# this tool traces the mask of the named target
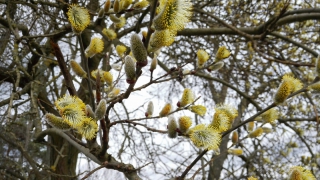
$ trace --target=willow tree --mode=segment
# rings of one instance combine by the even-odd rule
[[[46,0],[29,1],[17,0],[0,0],[0,41],[1,131],[0,135],[1,147],[0,173],[2,179],[61,179],[92,178],[111,170],[118,173],[115,179],[218,179],[320,179],[318,98],[320,66],[318,54],[320,9],[318,1],[299,2],[295,1],[214,1],[158,0],[148,1],[116,0],[112,1]]]

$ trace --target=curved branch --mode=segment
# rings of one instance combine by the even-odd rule
[[[34,141],[34,142],[39,143],[43,142],[46,135],[57,135],[61,137],[67,141],[73,146],[80,152],[87,156],[88,157],[96,163],[100,165],[102,164],[94,155],[90,153],[90,150],[80,145],[69,137],[69,136],[62,131],[58,129],[54,128],[52,128],[45,130],[38,134],[38,135]]]

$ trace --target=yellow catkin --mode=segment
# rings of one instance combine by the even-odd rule
[[[103,51],[104,47],[104,43],[101,38],[95,37],[93,38],[92,38],[90,43],[88,47],[86,48],[85,53],[86,57],[90,57],[90,58],[94,56],[94,55]]]
[[[282,79],[282,82],[279,87],[274,97],[274,101],[276,104],[280,104],[284,102],[290,94],[296,91],[297,91],[303,87],[303,85],[300,80],[296,79],[293,77],[289,75],[284,75]]]
[[[192,105],[194,106],[190,106],[189,109],[190,111],[198,115],[203,116],[204,116],[207,110],[205,106],[201,105]]]
[[[172,107],[171,103],[167,103],[162,109],[159,114],[160,117],[162,117],[166,116],[171,112],[172,108]]]
[[[85,107],[85,105],[81,99],[76,96],[66,95],[65,95],[61,98],[60,98],[54,103],[57,109],[60,111],[64,108],[70,105],[76,106],[76,108],[81,109],[83,110]]]
[[[260,126],[259,128],[258,128],[250,133],[249,133],[248,137],[250,138],[254,138],[258,137],[262,135],[264,131],[263,130]]]
[[[117,96],[120,92],[120,88],[113,88],[111,92],[109,93],[108,94],[108,98],[113,98]]]
[[[87,76],[87,74],[81,66],[81,65],[74,60],[71,60],[70,63],[71,68],[76,75],[82,78],[86,78]]]
[[[132,0],[120,0],[120,10],[123,11],[121,10],[125,10],[132,4]]]
[[[115,23],[116,28],[120,29],[120,28],[124,27],[124,26],[126,23],[126,18],[122,16],[118,19],[120,19],[120,22],[119,23]]]
[[[166,46],[170,46],[174,41],[176,36],[176,33],[178,32],[174,31],[168,29],[164,29],[166,30],[156,31],[151,35],[150,40],[148,47],[148,52],[154,52],[158,50],[162,47]]]
[[[110,72],[106,71],[103,71],[102,77],[101,77],[104,83],[105,82],[106,82],[108,86],[112,86],[113,80],[113,76]]]
[[[231,139],[234,144],[236,144],[238,142],[239,136],[237,131],[234,131],[232,134],[232,135]]]
[[[116,51],[119,57],[123,57],[125,54],[125,53],[127,50],[126,46],[122,45],[117,45],[116,47]]]
[[[158,12],[159,12],[153,21],[153,25],[156,30],[172,29],[173,30],[182,30],[187,22],[189,22],[192,15],[192,5],[191,1],[187,0],[166,0],[168,1],[161,0],[158,8]]]
[[[236,148],[234,149],[228,149],[228,153],[230,154],[239,156],[243,154],[243,150],[242,149],[238,149]]]
[[[72,4],[68,9],[67,15],[68,17],[69,22],[71,23],[72,29],[74,33],[79,34],[90,24],[90,17],[89,12],[86,8],[78,6],[77,4]]]
[[[310,86],[311,89],[315,91],[320,92],[320,82],[316,82],[318,83],[315,83],[311,85]]]
[[[222,46],[220,47],[219,47],[218,51],[217,51],[215,59],[216,59],[216,63],[218,61],[220,61],[224,59],[229,57],[231,53],[230,52],[226,47],[227,46]]]
[[[96,122],[96,120],[95,122],[92,118],[86,117],[85,117],[79,125],[74,128],[80,133],[78,134],[80,134],[84,137],[89,140],[93,139],[95,137],[98,130],[98,126]]]
[[[284,102],[291,93],[293,88],[292,84],[290,82],[286,81],[285,81],[281,83],[274,97],[274,100],[276,104],[279,104]]]
[[[174,117],[173,116],[169,116],[171,117],[168,117],[168,136],[171,138],[176,138],[177,136],[177,128],[178,126],[176,121]]]
[[[67,130],[71,129],[71,127],[63,118],[55,116],[54,114],[49,113],[48,112],[45,116],[48,123],[49,124],[53,127],[58,128],[58,129],[66,131]]]
[[[197,60],[198,58],[197,64],[199,68],[202,68],[205,63],[206,63],[209,58],[209,54],[204,50],[201,49],[197,51]]]
[[[63,119],[72,127],[74,127],[81,123],[83,119],[85,116],[83,109],[81,109],[75,104],[71,104],[61,109],[59,112]]]
[[[213,119],[209,127],[213,128],[220,132],[222,132],[228,130],[230,126],[230,119],[224,111],[217,109],[213,117]]]
[[[275,108],[273,108],[267,111],[262,114],[261,113],[261,117],[263,121],[263,122],[273,124],[275,123],[275,119],[276,121],[279,117],[279,113],[277,109]]]
[[[301,89],[303,86],[302,82],[300,80],[293,77],[289,75],[284,75],[282,79],[282,81],[287,81],[291,83],[293,88],[291,93],[295,92]]]
[[[194,100],[194,96],[192,90],[188,88],[185,88],[183,92],[182,98],[181,99],[178,104],[178,107],[184,107],[189,104],[193,102]]]
[[[220,133],[212,128],[209,128],[205,125],[203,124],[199,124],[189,130],[188,132],[190,139],[196,147],[211,150],[218,150],[220,145],[221,139],[222,138]]]
[[[107,28],[109,29],[105,28],[102,30],[102,34],[106,36],[109,40],[113,40],[117,38],[117,34],[116,33],[113,29],[111,29]]]
[[[303,168],[305,167],[298,166],[294,166],[292,167],[291,167],[289,171],[290,179],[291,180],[316,180],[316,179],[310,170]]]
[[[134,4],[133,7],[135,9],[142,9],[148,6],[149,6],[149,2],[145,0],[141,0],[143,1],[140,1]]]
[[[190,117],[186,116],[183,116],[179,118],[179,128],[182,133],[186,133],[189,128],[191,127],[192,123],[192,121]]]
[[[301,172],[297,170],[293,170],[291,173],[290,178],[290,180],[303,180]]]

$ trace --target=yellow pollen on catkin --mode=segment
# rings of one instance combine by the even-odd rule
[[[76,96],[66,95],[65,95],[61,98],[60,98],[54,103],[57,109],[60,111],[64,108],[72,104],[76,106],[79,109],[84,109],[85,107],[85,105],[81,99]]]
[[[108,94],[108,98],[113,98],[119,94],[120,92],[120,88],[113,88],[111,92],[109,93]]]
[[[230,154],[239,156],[243,154],[243,150],[241,149],[228,149],[228,153]]]
[[[288,97],[290,94],[301,89],[303,85],[300,80],[296,79],[289,75],[284,75],[282,79],[282,82],[279,87],[274,97],[274,101],[276,104],[280,104],[284,102]]]
[[[134,4],[133,7],[135,9],[142,9],[148,6],[149,6],[149,2],[145,0],[141,0],[143,1],[140,1]]]
[[[119,57],[123,57],[125,54],[125,53],[127,50],[126,46],[122,45],[117,45],[116,47],[116,51]]]
[[[46,114],[45,115],[46,119],[48,123],[49,124],[53,127],[60,129],[65,131],[71,129],[71,127],[63,118],[55,116],[54,114],[48,113]]]
[[[132,0],[120,0],[120,11],[125,10],[132,4]]]
[[[66,107],[65,107],[60,110],[60,114],[67,123],[72,127],[74,127],[80,124],[85,116],[84,111],[84,110],[79,108],[77,105],[78,104],[71,104]]]
[[[85,53],[86,57],[90,57],[90,58],[94,56],[94,55],[103,51],[104,47],[104,43],[101,38],[95,37],[93,38],[92,38],[90,43],[88,47],[86,48]]]
[[[177,32],[172,30],[166,29],[165,30],[157,31],[156,31],[151,35],[150,40],[148,47],[148,52],[154,52],[158,50],[162,47],[167,46],[169,46],[174,42]]]
[[[71,68],[76,75],[82,78],[86,78],[87,76],[87,74],[84,70],[80,65],[81,64],[78,64],[75,60],[71,60],[70,63]]]
[[[116,28],[120,29],[120,28],[124,27],[124,26],[126,23],[126,18],[122,16],[118,19],[120,19],[120,22],[119,23],[115,23]]]
[[[203,116],[204,116],[207,110],[205,106],[201,105],[192,105],[194,106],[190,106],[189,109],[190,111],[198,115]]]
[[[157,11],[159,12],[153,21],[153,25],[156,30],[160,30],[169,29],[176,30],[176,31],[184,29],[185,24],[189,22],[192,15],[192,5],[191,1],[187,0],[170,0],[164,1],[166,0],[161,0]]]
[[[220,110],[216,110],[215,114],[214,115],[213,119],[210,125],[208,126],[211,128],[213,128],[220,132],[222,132],[228,130],[230,126],[230,119],[224,111]]]
[[[287,81],[293,84],[292,85],[293,88],[291,93],[295,92],[301,89],[303,86],[302,82],[300,80],[293,77],[289,75],[284,75],[282,79],[283,81]]]
[[[192,121],[190,117],[186,116],[183,116],[179,118],[179,128],[182,133],[186,133],[189,128],[191,127],[192,123]]]
[[[84,137],[89,140],[93,139],[95,137],[98,130],[98,126],[96,122],[91,118],[87,117],[85,117],[80,124],[78,124],[75,128],[79,133],[80,134]]]
[[[113,29],[111,29],[107,28],[109,29],[105,28],[102,30],[102,34],[104,34],[109,40],[113,40],[117,38],[117,34],[116,33]]]
[[[211,128],[208,128],[206,125],[202,124],[198,124],[198,125],[190,129],[188,132],[190,139],[196,147],[211,150],[216,150],[219,148],[221,140],[221,134],[217,131]]]
[[[71,23],[72,28],[74,32],[74,33],[79,34],[90,24],[90,17],[89,12],[86,8],[78,6],[77,4],[73,4],[69,6],[67,14],[69,22]]]
[[[263,121],[263,122],[273,124],[275,123],[275,119],[276,121],[279,117],[279,113],[277,109],[275,108],[273,108],[267,111],[262,114],[261,113],[261,117]]]
[[[227,104],[221,104],[217,105],[214,109],[217,111],[218,110],[224,111],[229,118],[233,120],[235,118],[238,116],[238,112],[236,108],[231,105]]]
[[[260,127],[258,128],[250,133],[249,133],[248,137],[250,138],[254,138],[258,137],[262,135],[264,131],[263,132],[263,128]]]
[[[162,109],[159,114],[160,117],[162,117],[166,116],[171,112],[172,108],[172,107],[171,103],[167,103]]]
[[[320,82],[316,82],[318,83],[315,83],[309,86],[312,90],[319,92],[320,92]]]
[[[223,46],[219,47],[219,48],[216,54],[215,61],[217,62],[229,57],[231,53],[230,52],[226,47],[227,46]]]
[[[194,100],[194,95],[191,89],[187,88],[185,88],[183,92],[183,94],[179,104],[180,106],[178,107],[184,107],[189,104],[193,102]]]
[[[201,49],[197,51],[197,60],[198,58],[197,64],[199,68],[202,68],[205,63],[206,63],[209,58],[209,54],[204,50]]]
[[[113,76],[110,72],[106,71],[104,71],[102,75],[102,80],[107,83],[108,86],[112,86],[113,80]]]
[[[289,173],[289,178],[290,176],[289,180],[316,180],[316,179],[310,170],[303,168],[305,167],[298,166],[294,166],[290,168]]]

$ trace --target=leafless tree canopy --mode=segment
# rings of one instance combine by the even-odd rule
[[[148,52],[148,65],[143,67],[138,65],[135,70],[136,82],[128,82],[125,70],[124,57],[130,53],[130,39],[136,32],[147,49],[150,36],[154,31],[152,23],[159,5],[158,0],[148,0],[149,5],[141,9],[133,5],[139,1],[116,0],[110,2],[110,11],[103,13],[106,0],[0,0],[0,145],[0,179],[147,179],[206,179],[210,180],[227,179],[247,179],[252,176],[258,179],[285,179],[291,176],[289,171],[292,166],[301,166],[312,173],[316,179],[320,179],[319,88],[320,63],[318,56],[320,41],[320,1],[316,0],[297,1],[291,0],[236,0],[232,1],[222,0],[191,1],[193,5],[191,18],[183,30],[178,31],[173,43],[157,52]],[[66,94],[76,96],[95,110],[100,100],[106,99],[106,115],[97,121],[99,129],[94,139],[83,138],[76,129],[65,131],[52,127],[47,122],[45,116],[48,112],[60,116],[54,102]],[[214,151],[196,147],[189,137],[177,130],[178,138],[168,138],[168,118],[191,117],[193,127],[199,124],[210,124],[216,112],[214,108],[223,104],[229,104],[237,109],[238,114],[229,129],[221,133],[222,139],[218,150]],[[68,9],[74,3],[88,10],[90,15],[90,23],[81,34],[74,33],[67,15]],[[303,84],[301,88],[293,92],[281,103],[275,102],[274,98],[283,80],[283,75],[290,75]],[[92,37],[100,37],[104,44],[103,51],[92,57],[86,58],[84,51],[89,45]],[[231,52],[230,56],[223,60],[224,66],[215,72],[207,70],[214,64],[217,51],[222,45]],[[113,76],[112,87],[93,78],[91,72],[97,69],[110,72]],[[193,103],[185,107],[177,107],[185,88],[192,89],[195,98]],[[88,77],[80,79],[71,69],[70,60],[78,62],[86,72]],[[204,50],[211,56],[202,68],[197,65],[197,51],[200,49]],[[271,123],[265,122],[262,115],[275,109],[278,113],[277,121]],[[188,109],[192,105],[204,105],[207,109],[205,116],[199,116]],[[170,117],[160,117],[159,112],[166,103],[171,103],[173,108]],[[115,52],[118,45],[126,46],[127,50],[122,58]],[[146,118],[147,106],[151,100],[154,105],[154,114]],[[119,11],[114,10],[117,3],[131,2],[128,7]],[[111,39],[103,32],[104,28],[113,29],[117,36]],[[252,138],[252,124],[254,130],[260,128],[264,130],[262,136]],[[155,71],[150,71],[150,64],[156,53],[158,63]],[[110,95],[112,88],[120,88],[120,93],[114,97]],[[120,17],[126,20],[123,28],[115,23]],[[240,155],[232,155],[231,149],[240,149],[244,152]],[[232,136],[237,131],[238,141],[232,141]],[[180,3],[187,0],[174,0]],[[116,65],[122,70],[115,70]]]

